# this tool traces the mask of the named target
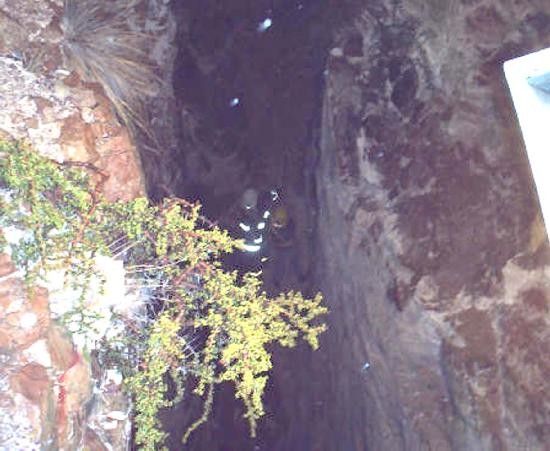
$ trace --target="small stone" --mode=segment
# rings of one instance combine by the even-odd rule
[[[37,363],[41,365],[46,368],[51,367],[52,363],[51,357],[48,348],[47,343],[45,339],[38,340],[29,347],[23,351],[23,356],[29,361]]]
[[[106,416],[110,419],[118,421],[125,421],[128,417],[129,416],[125,413],[121,411],[112,411],[108,413],[107,414]]]
[[[23,298],[19,298],[14,300],[13,300],[5,311],[5,314],[11,314],[19,312],[23,306],[24,302]]]
[[[113,430],[117,428],[118,426],[118,422],[115,420],[111,421],[110,421],[102,423],[102,426],[104,430]]]
[[[65,69],[58,69],[54,71],[54,75],[55,75],[60,78],[63,78],[69,76],[71,72]]]
[[[29,312],[22,315],[19,322],[20,327],[25,330],[29,330],[31,329],[37,324],[38,320],[37,315],[31,312]]]
[[[54,88],[54,94],[59,98],[63,100],[69,97],[71,93],[70,87],[66,85],[63,81],[59,80],[55,83]]]
[[[59,123],[53,122],[52,123],[40,124],[40,126],[36,128],[29,128],[28,133],[30,138],[39,141],[54,141],[58,139],[61,135],[61,127]]]
[[[119,370],[110,369],[106,371],[106,381],[112,383],[116,385],[120,385],[122,383],[123,377]]]
[[[84,122],[89,123],[93,123],[95,122],[95,118],[94,113],[92,108],[84,107],[81,111],[81,117]]]

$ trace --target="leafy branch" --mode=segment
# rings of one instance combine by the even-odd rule
[[[251,433],[255,435],[257,422],[264,413],[262,400],[272,363],[267,346],[274,343],[292,348],[301,337],[314,348],[318,348],[318,337],[326,328],[317,318],[327,313],[320,294],[311,299],[304,298],[300,293],[291,292],[271,298],[261,290],[260,273],[248,273],[239,278],[237,272],[223,271],[219,260],[222,255],[233,251],[237,244],[227,233],[201,216],[199,206],[177,198],[170,198],[152,206],[146,198],[139,198],[129,202],[107,203],[99,193],[103,177],[93,187],[88,172],[94,168],[60,164],[48,160],[22,145],[0,142],[0,227],[6,230],[18,230],[22,236],[21,240],[9,242],[14,263],[25,272],[29,286],[44,279],[49,271],[64,268],[72,286],[86,294],[91,280],[97,273],[93,258],[101,255],[123,260],[127,287],[139,293],[147,308],[130,309],[115,318],[125,326],[125,337],[103,342],[99,358],[122,369],[126,386],[135,403],[136,442],[146,450],[159,449],[167,436],[161,429],[157,413],[175,402],[167,398],[167,381],[171,380],[177,388],[177,399],[182,399],[183,387],[193,382],[195,395],[204,397],[204,408],[202,416],[187,428],[183,441],[209,417],[216,385],[225,382],[235,384],[235,396],[243,402]],[[2,246],[9,244],[4,237]]]

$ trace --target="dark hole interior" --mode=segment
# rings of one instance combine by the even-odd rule
[[[315,211],[314,173],[317,151],[324,80],[325,61],[333,27],[344,17],[344,3],[325,0],[195,0],[181,2],[174,6],[178,22],[178,51],[173,78],[179,122],[177,160],[162,162],[161,166],[177,165],[182,175],[159,190],[147,168],[159,165],[146,156],[144,163],[152,197],[161,197],[166,191],[202,203],[204,213],[238,236],[234,212],[244,191],[251,187],[262,193],[275,188],[293,223],[295,239],[291,250],[271,247],[267,236],[265,264],[241,253],[228,262],[232,267],[262,269],[266,290],[272,294],[291,289],[310,294],[316,291],[310,265],[314,258],[313,227]],[[281,401],[278,371],[292,372],[293,352],[286,350],[274,351],[274,369],[265,397],[266,415],[259,424],[257,438],[251,440],[241,403],[234,400],[233,387],[223,385],[216,393],[211,419],[192,435],[187,449],[212,451],[285,449],[281,441],[289,426],[289,414]],[[170,449],[182,449],[181,438],[187,426],[201,415],[201,402],[188,394],[180,404],[163,415],[163,423],[169,434],[167,444]],[[305,442],[295,449],[309,449]]]

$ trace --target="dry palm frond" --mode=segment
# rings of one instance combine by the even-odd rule
[[[145,110],[145,100],[156,95],[161,82],[148,55],[151,39],[151,35],[130,29],[127,18],[131,16],[135,0],[100,1],[96,0],[65,0],[62,27],[64,34],[62,49],[68,65],[78,72],[83,80],[100,84],[111,101],[120,118],[134,135],[139,129],[152,137]]]

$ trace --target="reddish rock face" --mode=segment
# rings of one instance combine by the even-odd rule
[[[9,255],[3,253],[1,254],[0,255],[0,277],[3,277],[15,271],[15,268],[9,257]]]
[[[11,388],[16,392],[20,393],[33,403],[39,405],[45,402],[51,382],[45,367],[39,364],[34,363],[30,363],[18,369],[11,377],[10,380]]]
[[[7,46],[0,60],[0,133],[9,139],[25,140],[38,152],[59,161],[68,160],[95,165],[107,175],[103,188],[104,195],[110,200],[128,200],[144,194],[145,190],[142,179],[140,162],[130,135],[117,119],[111,104],[99,85],[84,82],[76,72],[63,75],[63,62],[58,48],[62,37],[59,23],[62,10],[51,3],[36,6],[33,2],[25,1],[18,2],[10,1],[0,5],[0,27],[8,32],[0,35],[0,48]]]
[[[38,153],[54,159],[95,165],[103,174],[100,187],[107,200],[129,200],[144,194],[140,163],[129,133],[120,124],[108,99],[97,85],[84,83],[75,72],[67,76],[59,49],[62,33],[60,26],[63,2],[8,1],[0,2],[0,139],[24,140]],[[83,410],[91,395],[91,380],[88,362],[76,352],[71,338],[50,318],[48,291],[35,286],[30,294],[7,254],[0,254],[0,416],[2,424],[0,431],[0,448],[5,449],[77,449],[86,441],[92,449],[99,449],[105,440],[118,450],[126,446],[127,436],[122,422],[105,437],[101,432],[102,409],[127,409],[126,399],[120,390],[114,390],[107,400],[93,403],[93,412]],[[101,439],[93,446],[89,431],[83,439],[88,426],[100,432]]]
[[[66,337],[61,335],[51,320],[47,290],[36,286],[30,294],[5,253],[0,256],[4,273],[0,279],[0,353],[2,360],[0,367],[0,383],[3,388],[2,402],[0,406],[0,414],[3,419],[3,427],[0,433],[0,441],[11,449],[29,449],[49,442],[61,444],[67,443],[74,438],[74,425],[67,422],[62,425],[55,421],[61,409],[60,403],[56,399],[56,374],[67,372],[71,365],[69,362],[75,353],[72,342]],[[71,387],[71,404],[63,407],[65,414],[70,416],[71,423],[80,413],[83,401],[89,397],[89,379],[87,365],[81,365],[81,371],[71,373],[67,380]]]

